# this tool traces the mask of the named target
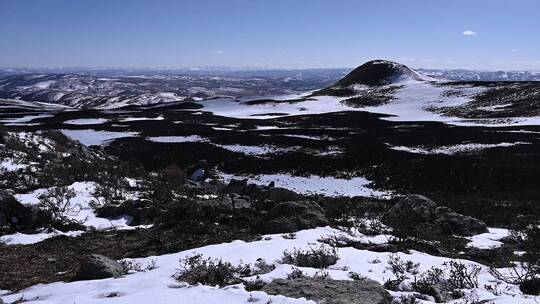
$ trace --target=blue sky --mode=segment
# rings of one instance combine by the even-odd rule
[[[194,0],[144,0],[0,0],[0,67],[69,67],[98,66],[121,67],[170,67],[211,66],[297,68],[336,67],[354,67],[370,59],[389,59],[399,61],[414,67],[487,69],[491,70],[540,69],[540,0],[505,1],[501,0],[403,1],[301,0]]]

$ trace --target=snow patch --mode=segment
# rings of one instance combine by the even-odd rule
[[[275,174],[248,176],[237,176],[224,173],[220,173],[221,178],[227,183],[232,179],[247,179],[248,183],[252,183],[260,185],[267,185],[273,181],[276,187],[280,187],[292,190],[300,194],[309,195],[314,195],[321,194],[334,197],[345,196],[387,197],[391,193],[383,191],[379,191],[369,188],[371,182],[362,177],[354,177],[350,179],[346,179],[331,177],[323,177],[314,175],[307,177],[295,176],[284,174]]]
[[[496,228],[488,228],[488,232],[477,235],[471,237],[467,237],[471,242],[467,244],[467,247],[473,247],[481,249],[488,249],[500,247],[504,244],[500,240],[505,237],[510,233],[508,229]]]
[[[188,136],[162,136],[150,137],[146,138],[147,140],[155,142],[166,143],[176,143],[197,142],[206,142],[209,140],[207,139],[197,135],[190,135]]]
[[[463,153],[477,153],[483,150],[492,148],[503,147],[509,147],[517,145],[532,144],[528,142],[512,142],[514,143],[505,142],[496,144],[489,144],[473,143],[453,145],[447,146],[443,146],[436,148],[415,147],[399,146],[391,146],[390,144],[390,149],[398,151],[401,151],[418,154],[423,154],[427,155],[432,154],[440,154],[453,155]]]
[[[120,138],[131,137],[135,137],[140,134],[137,132],[126,132],[104,131],[99,131],[91,129],[81,130],[72,130],[62,129],[61,132],[65,135],[73,140],[76,140],[87,146],[98,145],[103,145],[112,140]]]
[[[108,122],[108,120],[107,119],[99,118],[90,118],[86,119],[82,118],[80,119],[76,119],[65,121],[64,124],[79,125],[87,125],[102,124]]]
[[[10,159],[6,159],[1,162],[0,163],[0,169],[3,169],[9,172],[12,172],[17,171],[23,169],[25,169],[27,166],[23,164],[20,164],[13,161],[15,160]]]

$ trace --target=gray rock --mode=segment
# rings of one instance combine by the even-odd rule
[[[274,187],[273,186],[267,188],[263,190],[263,195],[265,195],[267,199],[278,203],[290,201],[295,201],[299,199],[300,197],[298,194],[290,190],[284,188]]]
[[[324,211],[317,203],[309,201],[300,201],[298,202],[284,202],[279,204],[272,208],[256,226],[257,230],[261,233],[284,233],[297,231],[303,229],[314,228],[320,226],[325,226],[329,224]]]
[[[124,270],[121,264],[115,261],[104,256],[99,255],[95,254],[90,255],[85,257],[81,262],[78,270],[76,275],[72,281],[101,279],[113,277],[120,277],[124,274]]]
[[[355,281],[335,280],[330,280],[311,278],[300,278],[292,280],[278,279],[268,284],[263,287],[262,291],[272,295],[281,295],[294,298],[304,298],[315,301],[319,304],[389,304],[392,300],[391,296],[380,284],[375,281],[367,279]]]
[[[204,178],[205,174],[205,170],[201,168],[199,169],[198,169],[192,174],[190,179],[195,182],[202,181]]]
[[[482,221],[472,217],[459,214],[455,212],[450,208],[439,206],[434,202],[426,197],[421,195],[409,195],[403,198],[384,215],[382,221],[386,224],[394,228],[403,229],[419,229],[423,230],[430,229],[438,229],[443,233],[469,236],[481,233],[487,232],[487,225]]]
[[[232,207],[236,209],[252,208],[252,205],[248,196],[242,196],[235,193],[233,193],[231,199],[232,197]]]

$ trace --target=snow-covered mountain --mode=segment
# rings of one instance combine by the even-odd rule
[[[405,65],[394,62],[383,60],[373,60],[362,65],[352,71],[334,85],[335,86],[366,85],[372,86],[377,85],[386,85],[406,80],[427,81],[435,80],[411,69]]]

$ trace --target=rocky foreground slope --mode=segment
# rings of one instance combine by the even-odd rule
[[[302,195],[270,184],[262,186],[236,180],[223,184],[203,161],[184,168],[172,165],[151,172],[133,162],[123,162],[94,148],[88,148],[56,132],[18,132],[2,131],[0,152],[7,161],[2,162],[0,218],[2,232],[0,249],[1,299],[7,303],[33,302],[64,303],[121,302],[134,301],[166,303],[181,298],[190,303],[306,303],[310,300],[327,303],[374,303],[449,302],[489,300],[498,303],[534,303],[534,298],[527,295],[537,293],[535,252],[536,232],[525,229],[511,232],[505,229],[487,228],[483,221],[457,213],[422,196],[409,196],[387,200]],[[203,170],[203,180],[194,173]]]

